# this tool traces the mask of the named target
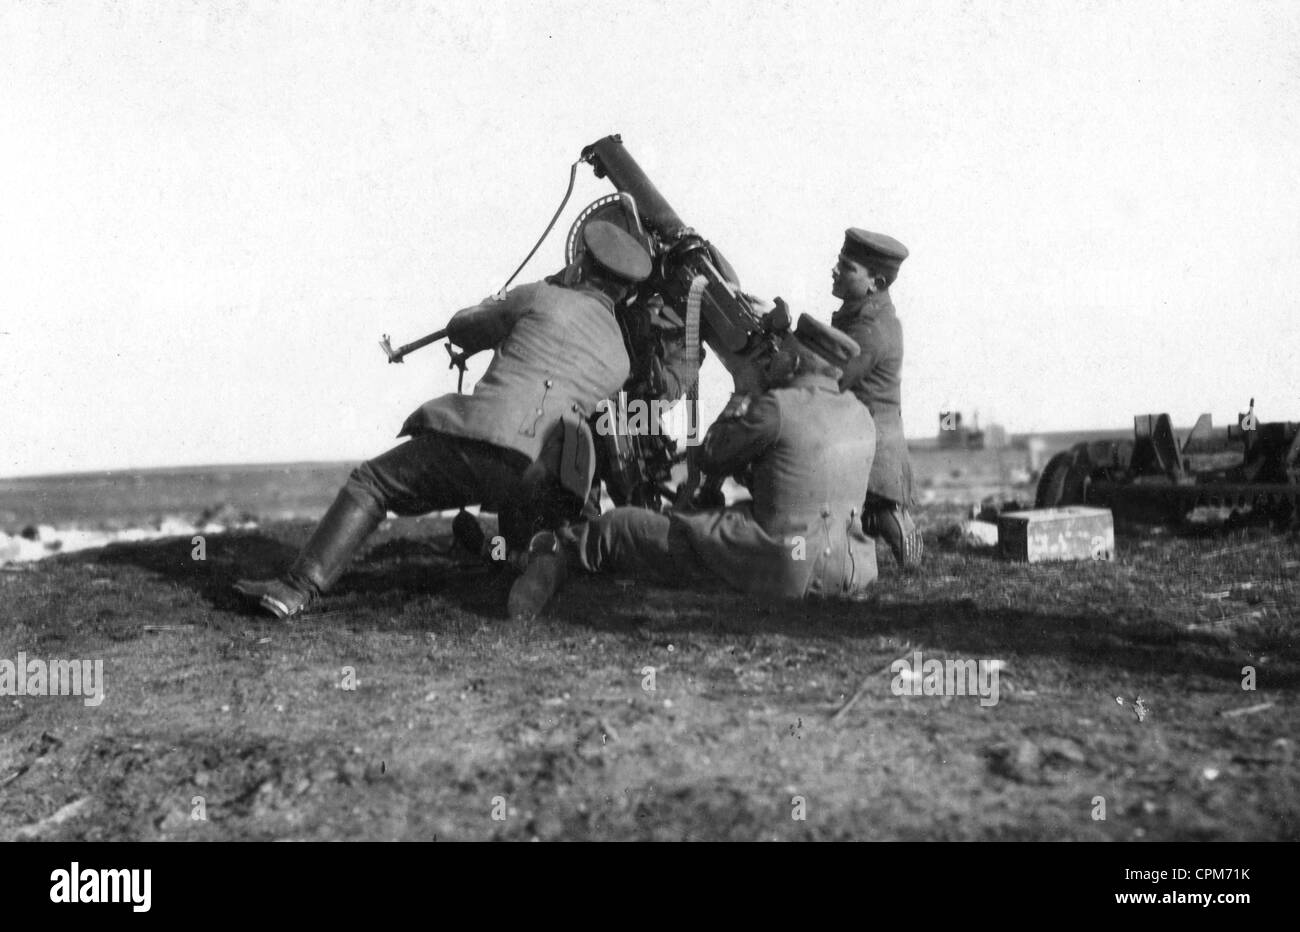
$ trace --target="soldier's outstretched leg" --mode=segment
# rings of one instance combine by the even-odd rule
[[[335,583],[359,547],[383,520],[385,514],[368,499],[358,496],[345,486],[339,493],[305,547],[283,577],[266,581],[241,580],[234,586],[238,592],[256,600],[262,608],[281,619],[297,615]]]
[[[536,535],[530,544],[522,574],[512,587],[509,598],[509,610],[512,618],[528,618],[541,611],[563,584],[570,570],[578,568],[590,573],[611,572],[628,574],[669,585],[690,585],[714,580],[713,575],[701,565],[682,530],[668,516],[635,507],[619,507],[587,522]]]

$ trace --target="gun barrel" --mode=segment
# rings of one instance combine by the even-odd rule
[[[644,224],[665,239],[671,240],[687,227],[624,146],[619,135],[609,135],[582,149],[581,158],[591,163],[597,177],[608,177],[617,189],[632,194]]]
[[[684,302],[694,277],[702,275],[708,283],[702,297],[703,326],[700,333],[706,343],[715,350],[741,390],[757,384],[756,364],[772,347],[772,340],[765,338],[762,322],[739,287],[735,271],[716,248],[688,227],[672,208],[624,146],[620,136],[611,134],[583,148],[580,159],[591,163],[597,177],[608,177],[617,189],[633,196],[643,224],[663,241],[666,251],[661,259],[664,276],[660,284],[671,299]]]

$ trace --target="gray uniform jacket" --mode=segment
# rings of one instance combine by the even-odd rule
[[[841,388],[852,392],[868,408],[875,423],[877,442],[868,488],[872,494],[909,507],[912,503],[912,475],[901,415],[901,371],[903,356],[903,334],[889,292],[877,292],[860,302],[846,303],[832,315],[832,325],[854,339],[861,349],[861,354],[848,363],[840,381]]]
[[[628,378],[630,364],[609,297],[593,289],[540,282],[511,289],[502,299],[489,298],[478,305],[458,311],[448,324],[448,339],[471,354],[487,349],[496,349],[491,362],[470,395],[448,394],[425,403],[407,419],[399,436],[434,431],[483,441],[520,452],[535,461],[548,437],[553,437],[562,417],[571,412],[583,420],[592,414],[598,401],[616,392]]]
[[[877,576],[874,544],[859,531],[860,509],[866,490],[867,472],[875,447],[875,432],[870,416],[851,394],[841,393],[834,378],[827,375],[802,375],[785,387],[760,394],[741,417],[717,421],[709,430],[701,449],[701,468],[713,473],[732,473],[750,466],[752,501],[710,511],[671,513],[672,520],[684,528],[693,550],[705,566],[737,588],[761,596],[799,598],[806,595],[843,596],[862,592]]]

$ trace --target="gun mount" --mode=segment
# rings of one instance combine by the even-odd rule
[[[647,326],[663,327],[666,320],[685,330],[685,347],[696,358],[674,374],[691,388],[687,392],[693,416],[697,395],[698,349],[701,341],[715,352],[734,380],[736,392],[753,393],[763,390],[763,373],[780,346],[781,335],[792,323],[784,306],[760,316],[740,286],[735,270],[718,249],[684,223],[614,134],[586,146],[570,172],[569,188],[555,216],[516,274],[546,238],[572,193],[574,172],[580,162],[590,163],[597,177],[610,179],[617,190],[586,207],[574,222],[565,245],[565,263],[571,267],[582,257],[582,227],[594,220],[612,221],[643,242],[653,261],[651,276],[615,309],[628,347],[633,372],[626,388],[634,401],[649,402],[662,391],[654,387],[664,348],[660,337],[644,333]],[[600,437],[597,449],[597,476],[605,480],[614,501],[656,508],[671,491],[667,485],[673,467],[686,458],[689,478],[674,493],[679,503],[720,499],[721,477],[707,477],[699,499],[695,494],[701,479],[692,456],[678,452],[673,439],[658,429],[645,434]],[[386,334],[380,345],[390,363],[400,363],[406,355],[446,336],[441,330],[394,350]],[[453,363],[464,374],[464,357],[448,348]]]

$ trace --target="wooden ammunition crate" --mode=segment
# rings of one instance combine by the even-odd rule
[[[1094,560],[1113,560],[1115,547],[1113,519],[1110,509],[1080,506],[1005,512],[998,516],[998,535],[1000,553],[1007,559],[1032,563],[1055,561]]]

